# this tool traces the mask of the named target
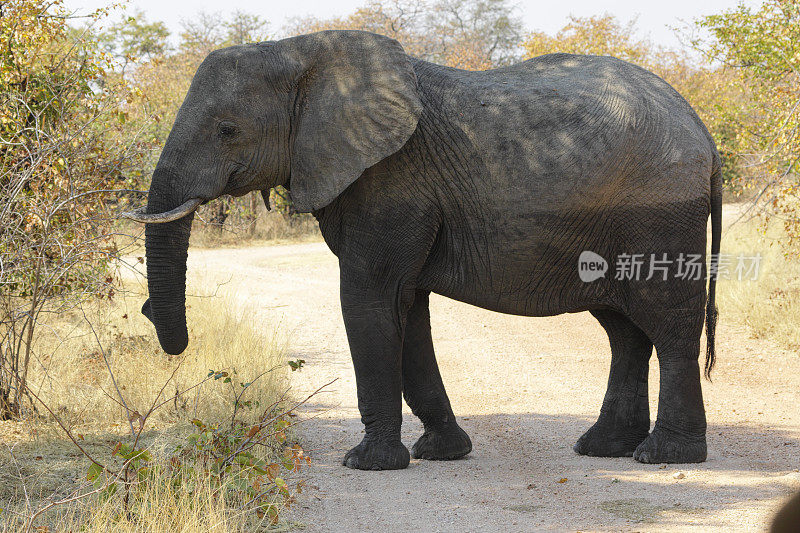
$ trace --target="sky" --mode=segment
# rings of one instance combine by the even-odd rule
[[[552,1],[512,0],[523,20],[527,30],[543,31],[552,35],[567,23],[569,14],[583,17],[607,13],[615,15],[623,22],[636,18],[640,36],[647,38],[656,44],[673,48],[680,46],[680,41],[670,27],[684,27],[698,17],[734,8],[740,3],[754,7],[761,3],[757,0],[680,0],[649,2],[638,0],[622,0],[603,2],[592,0]],[[224,13],[239,10],[258,15],[270,22],[270,29],[277,32],[292,17],[312,15],[322,18],[347,15],[366,2],[366,0],[227,0],[223,2],[216,0],[130,0],[129,6],[143,10],[150,21],[160,20],[166,23],[172,33],[179,33],[181,19],[191,18],[197,12]],[[65,8],[84,13],[105,5],[110,1],[86,0],[65,0]]]

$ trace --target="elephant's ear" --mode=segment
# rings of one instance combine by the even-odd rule
[[[411,61],[397,41],[383,36],[361,31],[325,31],[289,39],[296,59],[302,66],[302,74],[298,81],[298,100],[294,110],[290,189],[296,209],[301,212],[309,212],[326,206],[360,176],[364,170],[399,150],[414,132],[422,109],[416,86],[416,78]]]

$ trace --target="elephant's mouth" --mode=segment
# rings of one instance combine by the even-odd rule
[[[235,197],[239,197],[243,196],[251,191],[252,191],[252,187],[244,186],[240,186],[242,187],[237,187],[226,191],[223,193]]]
[[[221,194],[225,194],[236,197],[242,196],[250,192],[255,189],[251,181],[248,177],[247,167],[243,164],[237,162],[235,165],[235,169],[228,178],[227,183]]]

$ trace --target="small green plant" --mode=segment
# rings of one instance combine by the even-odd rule
[[[139,422],[133,443],[115,442],[108,465],[115,461],[118,467],[112,468],[93,460],[87,471],[87,479],[94,484],[102,499],[120,498],[125,519],[135,520],[138,514],[148,512],[145,494],[157,485],[172,492],[175,496],[210,485],[214,497],[223,501],[228,508],[254,513],[258,519],[267,521],[269,525],[276,525],[281,511],[290,507],[296,494],[302,491],[303,481],[295,478],[304,464],[310,464],[310,458],[298,443],[288,443],[287,431],[293,424],[291,419],[297,416],[293,411],[306,400],[287,407],[285,394],[263,408],[258,401],[244,399],[247,390],[274,367],[249,381],[241,381],[236,370],[210,370],[204,382],[216,381],[229,390],[233,397],[233,411],[229,420],[223,423],[192,419],[190,432],[182,437],[169,454],[156,457],[140,443],[140,436],[151,410],[144,417],[136,411],[130,415],[130,423]],[[300,369],[305,361],[297,360],[288,363],[292,370]]]
[[[303,359],[298,359],[291,361],[293,360],[288,361],[288,365],[289,365],[292,371],[300,370],[303,366],[305,364],[305,360]]]

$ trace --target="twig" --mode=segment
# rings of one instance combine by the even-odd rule
[[[98,335],[93,325],[86,315],[82,307],[81,308],[82,315],[89,326],[95,338],[114,386],[121,402],[126,412],[126,419],[128,420],[131,433],[132,436],[135,436],[135,431],[133,425],[130,409],[128,407],[124,397],[121,392],[118,386],[109,361]]]
[[[251,428],[257,427],[262,429],[281,416],[293,411],[298,407],[304,404],[322,390],[337,381],[340,378],[336,378],[331,381],[323,385],[314,391],[305,398],[291,407],[286,409],[282,409],[280,413],[266,420],[262,419],[258,424],[252,424]],[[222,461],[221,465],[227,465],[239,454],[255,446],[253,441],[258,432],[251,437],[246,437],[237,449],[237,450],[230,454]],[[284,398],[286,393],[284,393],[279,400],[271,405],[276,405]],[[277,434],[277,431],[268,435],[269,436]],[[266,409],[264,415],[266,418]]]
[[[115,474],[115,478],[88,492],[80,494],[76,491],[70,496],[61,500],[53,501],[37,510],[29,519],[27,522],[25,532],[31,531],[34,522],[41,514],[54,507],[70,503],[101,492],[107,488],[111,484],[116,482],[121,474],[122,472]]]
[[[63,422],[38,395],[29,389],[30,394],[41,404],[56,421],[61,428],[72,442],[86,458],[90,460],[94,464],[100,467],[109,474],[116,475],[113,471],[108,468],[103,464],[93,458],[77,440]]]

